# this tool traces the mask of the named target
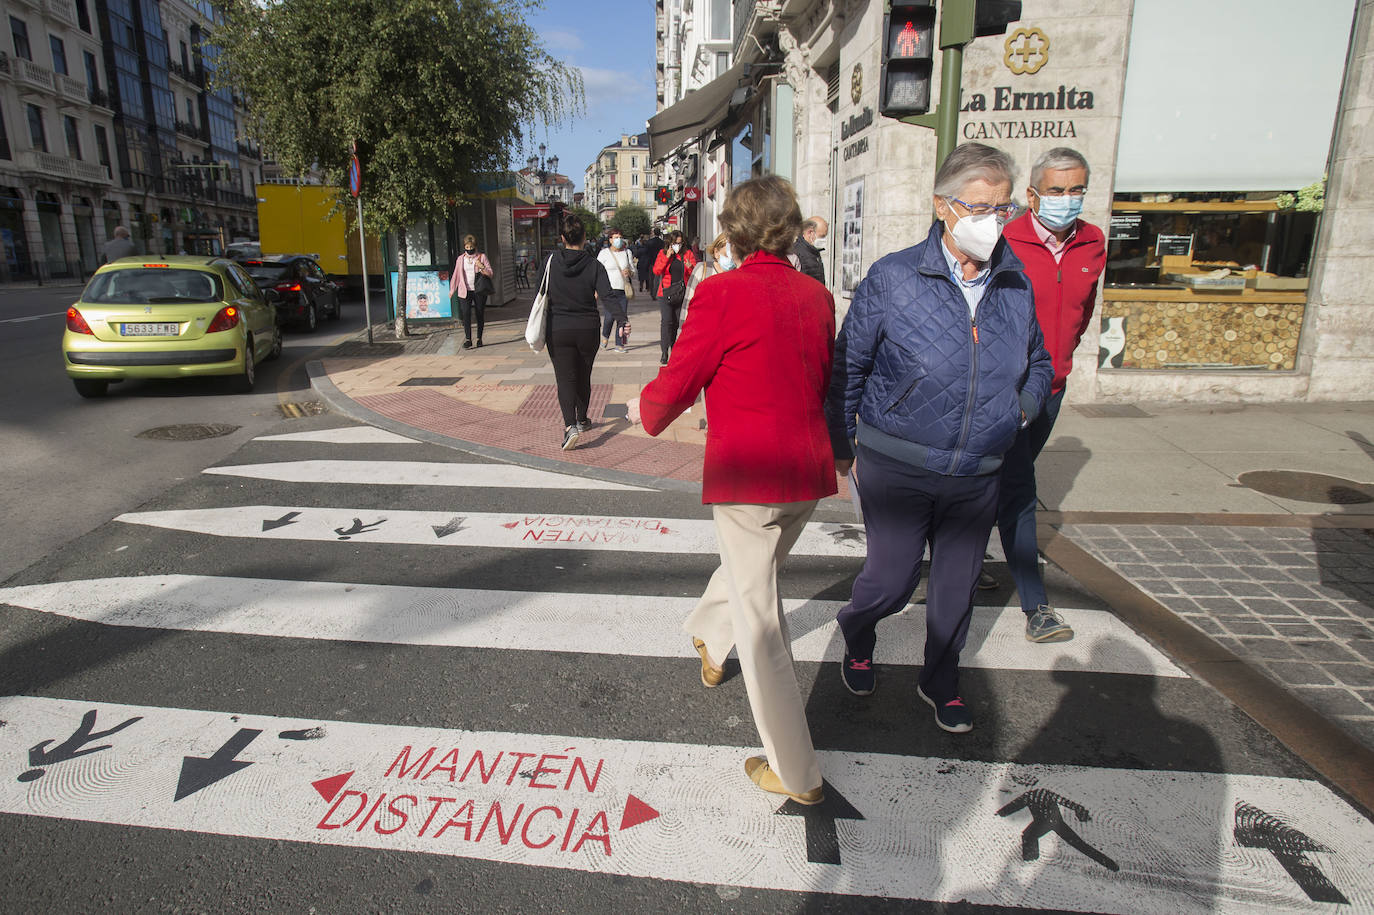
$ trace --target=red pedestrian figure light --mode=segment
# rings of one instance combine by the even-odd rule
[[[911,21],[907,21],[904,27],[897,37],[896,49],[899,56],[906,57],[915,56],[918,48],[920,35]]]

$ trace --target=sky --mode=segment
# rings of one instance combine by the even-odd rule
[[[527,132],[526,147],[513,155],[513,165],[520,168],[541,142],[547,144],[546,154],[559,156],[559,172],[569,177],[579,191],[584,189],[584,172],[604,146],[617,142],[622,133],[636,134],[645,131],[645,121],[655,113],[655,47],[654,0],[544,0],[542,9],[533,10],[529,19],[541,32],[544,45],[551,55],[581,70],[585,87],[586,112],[559,126],[535,125]]]

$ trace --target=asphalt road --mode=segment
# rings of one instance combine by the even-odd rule
[[[1340,898],[1354,912],[1374,906],[1374,828],[1257,725],[1117,621],[1075,582],[1052,570],[1051,595],[1080,630],[1073,643],[1028,646],[1007,589],[979,596],[962,685],[978,726],[969,735],[944,735],[914,694],[921,635],[920,611],[895,616],[880,628],[879,691],[861,700],[840,685],[832,613],[846,598],[863,553],[848,511],[819,514],[787,564],[782,584],[808,717],[828,784],[826,805],[807,811],[756,791],[740,768],[759,742],[736,663],[720,688],[704,690],[681,621],[716,564],[707,512],[693,495],[542,476],[429,444],[259,438],[353,428],[335,415],[275,421],[266,391],[214,417],[258,416],[208,451],[180,454],[177,473],[140,481],[148,495],[83,504],[68,523],[103,513],[81,537],[14,576],[0,597],[0,826],[5,907],[16,911],[965,912],[1022,911],[1321,911]],[[136,411],[150,403],[230,405],[227,395],[121,392],[105,406],[134,411],[132,426],[158,425]]]
[[[313,351],[363,327],[363,305],[347,303],[338,322],[323,322],[314,334],[287,329],[282,359],[261,365],[253,394],[229,394],[227,379],[196,379],[184,381],[134,381],[112,386],[106,399],[86,401],[77,394],[64,373],[60,347],[66,309],[79,296],[80,286],[0,289],[0,427],[5,485],[0,488],[0,517],[24,520],[8,526],[0,540],[0,582],[121,511],[130,509],[225,456],[281,417],[279,402],[313,399],[303,367]],[[222,437],[196,441],[162,441],[139,438],[138,433],[157,427],[193,423],[230,425],[238,429]]]

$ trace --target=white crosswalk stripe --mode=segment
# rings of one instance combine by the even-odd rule
[[[0,774],[0,813],[236,837],[407,852],[697,884],[1019,908],[1140,913],[1322,911],[1339,898],[1353,911],[1374,909],[1374,825],[1322,783],[1300,777],[1175,770],[1164,734],[1155,758],[1113,757],[1111,766],[1016,753],[1041,735],[999,735],[1008,750],[995,761],[939,757],[949,743],[931,726],[930,756],[831,748],[820,752],[828,800],[813,809],[758,791],[741,772],[750,749],[653,733],[652,709],[642,738],[576,735],[576,726],[509,728],[503,711],[492,730],[463,730],[392,723],[291,717],[294,706],[270,716],[227,703],[123,701],[14,695],[0,698]],[[680,626],[696,599],[627,569],[709,569],[717,548],[712,522],[696,516],[587,513],[656,495],[652,490],[498,463],[339,459],[340,446],[422,445],[366,426],[262,437],[244,449],[250,460],[211,468],[178,508],[121,514],[120,539],[135,531],[148,568],[106,577],[70,577],[0,589],[0,604],[128,633],[194,632],[198,641],[286,638],[316,659],[355,646],[410,646],[380,650],[407,677],[410,658],[437,647],[573,659],[578,670],[606,671],[624,658],[695,681],[695,654]],[[1041,689],[1026,701],[1054,703],[1057,684],[1093,682],[1107,708],[1114,693],[1199,689],[1180,668],[1106,609],[1064,607],[1076,638],[1047,646],[1027,643],[1018,606],[977,607],[961,665]],[[783,575],[825,581],[782,600],[798,665],[839,665],[837,567],[856,573],[866,548],[859,525],[813,520],[797,543]],[[923,661],[924,609],[917,603],[881,624],[877,663],[915,669]],[[203,494],[227,488],[209,477],[274,481],[286,504],[222,505]],[[494,505],[542,491],[543,512],[428,510],[428,497],[398,487],[445,486],[444,503]],[[748,706],[740,683],[714,691],[712,715],[747,722]],[[414,558],[393,575],[355,569],[369,545]],[[535,550],[563,551],[528,581],[518,580]],[[405,570],[461,563],[461,570],[414,583]],[[280,461],[279,442],[312,447],[306,460]],[[570,694],[565,681],[540,692],[554,705]],[[518,677],[538,683],[541,664],[521,662]],[[473,681],[471,690],[501,690],[501,684]]]
[[[540,651],[554,650],[656,657],[697,657],[679,626],[696,602],[693,598],[573,592],[486,590],[178,575],[90,579],[0,590],[0,602],[105,624],[303,638]],[[1075,640],[1051,645],[1031,645],[1023,636],[1024,617],[1018,608],[983,608],[976,612],[962,660],[963,666],[1029,670],[1073,670],[1185,678],[1186,674],[1108,612],[1085,609],[1067,611],[1075,626]],[[796,660],[817,662],[842,660],[844,646],[834,619],[842,601],[784,599]],[[921,663],[924,629],[923,608],[911,607],[883,625],[881,663],[916,665]]]

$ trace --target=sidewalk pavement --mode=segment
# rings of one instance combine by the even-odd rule
[[[1374,793],[1374,403],[1276,405],[1196,404],[1075,405],[1069,402],[1037,467],[1042,508],[1041,540],[1047,557],[1108,600],[1125,619],[1163,646],[1301,752],[1327,737],[1332,756],[1365,769],[1366,805]],[[658,487],[682,490],[699,486],[706,415],[699,404],[656,439],[624,420],[625,405],[658,370],[658,305],[641,292],[630,304],[632,329],[629,353],[601,350],[593,372],[592,431],[572,453],[560,451],[562,428],[548,355],[531,353],[522,336],[532,294],[527,290],[512,303],[488,309],[484,348],[463,350],[461,326],[397,341],[387,331],[373,343],[345,342],[311,365],[313,384],[340,412],[417,437],[509,460],[619,481],[646,474]]]

